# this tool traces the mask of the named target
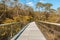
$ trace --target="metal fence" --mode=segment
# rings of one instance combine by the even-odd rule
[[[36,23],[38,24],[38,26],[42,32],[45,36],[47,40],[60,40],[60,24],[56,23],[47,22],[41,21]]]
[[[23,28],[20,22],[13,22],[13,23],[1,24],[0,25],[0,40],[9,40],[15,35]]]

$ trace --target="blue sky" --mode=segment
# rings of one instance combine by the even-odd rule
[[[48,3],[49,3],[53,4],[52,8],[54,9],[58,9],[56,8],[60,7],[60,0],[21,0],[18,2],[22,2],[20,3],[26,4],[33,7],[35,10],[35,6],[37,2]]]
[[[58,9],[56,8],[60,7],[60,0],[19,0],[20,3],[26,4],[34,8],[35,10],[36,3],[39,2],[45,3],[49,3],[53,4],[52,8],[54,9]]]

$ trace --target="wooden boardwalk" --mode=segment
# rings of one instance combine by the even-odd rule
[[[36,24],[34,23],[36,22],[33,22],[29,24],[29,25],[20,36],[20,38],[19,36],[17,40],[46,40],[46,39],[42,33],[38,28]]]

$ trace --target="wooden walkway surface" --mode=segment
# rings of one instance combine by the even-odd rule
[[[46,40],[46,39],[42,33],[38,28],[36,24],[34,23],[36,22],[33,22],[29,24],[29,25],[20,36],[20,38],[19,36],[17,40]]]

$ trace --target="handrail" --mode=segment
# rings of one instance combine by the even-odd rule
[[[55,23],[43,21],[39,21],[42,23],[50,24],[60,26],[60,24],[59,23]]]
[[[5,33],[7,34],[8,32],[7,30],[9,30],[9,37],[6,34],[7,37],[6,40],[8,39],[9,40],[16,34],[18,31],[15,34],[13,34],[13,30],[16,31],[16,29],[14,30],[14,28],[13,27],[19,27],[20,28],[19,24],[20,24],[20,22],[12,22],[12,23],[0,24],[0,28],[2,28],[2,29],[0,29],[0,33],[3,34],[1,33],[4,30]],[[0,38],[0,40],[1,40],[3,37]],[[16,26],[13,26],[16,25]],[[4,29],[3,29],[4,28]]]
[[[16,40],[26,28],[27,28],[28,24],[24,27],[17,33],[12,37],[9,38],[9,40]],[[12,23],[0,24],[0,28],[2,26],[5,26],[17,24],[21,22],[12,22]],[[13,26],[10,27],[12,28]],[[11,30],[12,32],[12,29]],[[11,35],[12,35],[12,34],[11,33]]]
[[[40,24],[43,26],[47,29],[50,30],[54,31],[56,33],[60,34],[60,32],[57,31],[47,27],[45,27],[45,25]]]
[[[14,24],[21,23],[19,22],[12,22],[12,23],[0,24],[0,26],[4,26]]]
[[[22,33],[28,26],[30,24],[27,24],[24,28],[17,33],[11,40],[17,40],[18,38]]]
[[[60,24],[56,23],[47,22],[43,21],[38,22],[41,24],[42,23],[53,25],[58,26],[56,27],[60,27]],[[52,29],[50,30],[54,31],[58,33],[60,33],[60,32],[57,31],[50,28],[48,28],[45,26],[47,29]],[[43,27],[43,24],[42,25]]]
[[[52,33],[53,37],[52,36],[49,38],[47,37],[50,37],[46,34],[45,35],[47,39],[47,40],[51,40],[51,39],[55,40],[55,36],[56,37],[60,36],[60,29],[59,31],[60,27],[60,24],[56,23],[48,22],[44,21],[40,21],[36,23],[39,23],[37,24],[41,26],[39,28],[44,28],[44,29],[42,29],[42,32],[46,33],[44,32],[45,31],[48,33],[51,33],[48,35],[51,35]],[[47,30],[43,30],[45,29]],[[58,39],[57,37],[56,39]],[[47,26],[48,25],[50,26]],[[50,28],[49,29],[49,27],[50,27]]]

